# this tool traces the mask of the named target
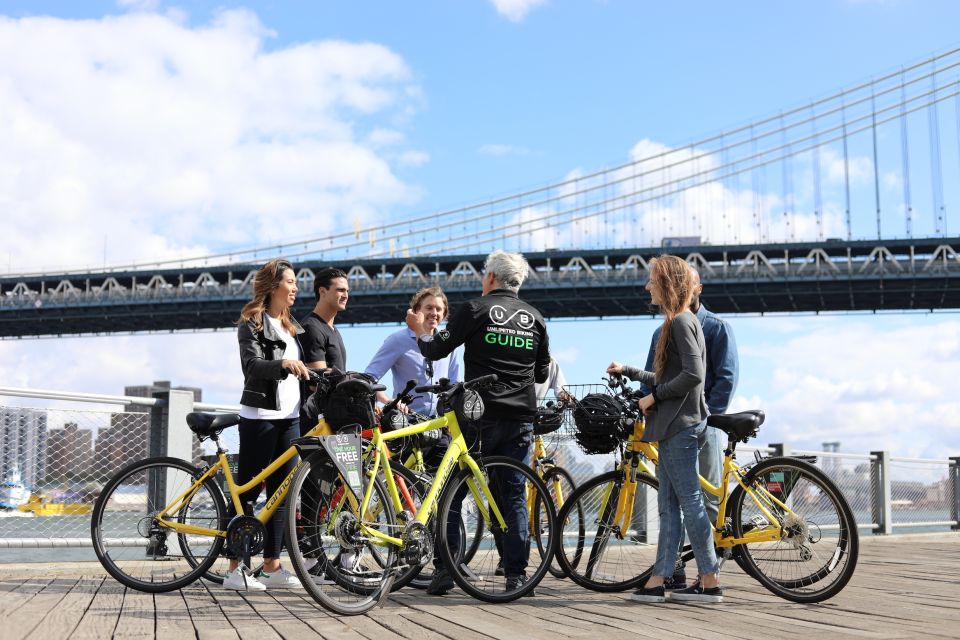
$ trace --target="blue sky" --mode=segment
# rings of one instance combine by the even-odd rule
[[[960,3],[866,0],[783,3],[473,0],[458,2],[129,2],[0,2],[0,142],[8,151],[0,162],[0,204],[6,211],[0,242],[0,266],[12,270],[166,258],[321,235],[331,220],[316,211],[360,212],[369,219],[391,221],[562,180],[569,173],[623,164],[642,140],[673,147],[808,101],[958,45]],[[944,383],[960,375],[960,324],[953,314],[813,317],[730,318],[741,346],[743,375],[734,407],[763,406],[770,414],[767,439],[816,448],[823,439],[839,439],[849,452],[901,445],[909,455],[958,455],[960,405]],[[235,403],[240,383],[232,334],[215,333],[0,342],[0,373],[7,384],[108,393],[156,378],[204,387],[208,400]],[[642,361],[655,321],[554,322],[551,340],[572,382],[593,382],[609,360]],[[361,368],[390,328],[345,328],[351,367]],[[174,84],[157,72],[171,65],[192,72]]]

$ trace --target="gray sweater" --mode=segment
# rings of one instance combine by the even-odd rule
[[[704,384],[706,365],[706,350],[701,325],[693,313],[686,311],[676,317],[671,325],[667,351],[667,358],[662,378],[658,380],[653,372],[640,370],[632,367],[623,367],[623,375],[652,387],[656,385],[657,400],[646,417],[645,441],[659,441],[669,438],[684,429],[693,427],[703,422],[709,415],[704,396]]]

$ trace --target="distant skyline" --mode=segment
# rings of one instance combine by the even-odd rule
[[[825,0],[793,5],[700,2],[657,4],[616,0],[567,3],[542,1],[247,3],[138,1],[88,2],[7,0],[0,4],[0,206],[0,270],[12,271],[68,265],[136,262],[320,236],[332,219],[397,220],[513,192],[627,161],[639,145],[672,147],[783,110],[957,46],[960,2]],[[821,439],[839,440],[847,452],[896,447],[906,455],[960,455],[959,402],[949,387],[960,375],[960,321],[952,314],[728,317],[740,343],[743,375],[733,407],[763,406],[769,414],[761,439],[818,448]],[[162,379],[202,388],[211,402],[236,403],[241,382],[235,339],[230,331],[208,333],[0,342],[0,378],[8,385],[114,394],[131,380]],[[655,319],[551,322],[552,344],[571,382],[594,382],[611,358],[642,364]],[[391,327],[344,328],[351,368],[362,369]]]

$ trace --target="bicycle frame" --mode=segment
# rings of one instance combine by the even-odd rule
[[[382,463],[388,496],[398,512],[402,509],[402,503],[393,474],[390,470],[390,457],[385,443],[392,440],[422,433],[447,426],[451,435],[451,442],[437,469],[434,479],[413,520],[425,526],[437,508],[440,494],[454,470],[454,465],[470,470],[472,477],[466,481],[487,525],[495,518],[501,530],[506,530],[505,520],[497,505],[478,465],[468,452],[468,447],[459,426],[455,413],[450,411],[442,416],[397,430],[383,433],[378,426],[374,427],[372,436],[373,462],[369,477],[375,477]],[[361,531],[372,539],[383,543],[403,547],[403,540],[367,526],[361,522]],[[367,512],[373,492],[374,482],[369,482],[365,490],[359,513],[363,514]],[[493,507],[492,517],[486,507],[486,503]]]
[[[703,491],[719,498],[718,516],[713,528],[714,545],[719,548],[732,548],[738,545],[762,542],[773,542],[781,539],[781,527],[772,525],[779,521],[765,505],[771,505],[788,513],[793,512],[787,505],[763,487],[754,487],[744,482],[744,474],[733,458],[733,451],[728,447],[724,452],[722,479],[719,487],[714,485],[701,476],[697,476]],[[642,419],[635,422],[633,433],[628,440],[625,454],[621,466],[625,475],[623,487],[620,492],[612,526],[620,530],[619,537],[624,537],[633,516],[634,500],[637,486],[636,477],[637,470],[655,477],[654,469],[659,463],[658,446],[654,443],[641,441],[646,426]],[[758,528],[738,537],[725,533],[725,514],[730,493],[729,487],[731,476],[750,497],[767,520],[769,526]],[[601,513],[609,497],[608,493],[602,500]],[[652,468],[646,461],[652,462]]]
[[[169,519],[179,512],[192,498],[204,483],[222,471],[233,505],[238,513],[243,513],[240,495],[258,486],[298,454],[297,448],[292,446],[248,482],[242,485],[237,485],[229,465],[226,450],[218,447],[218,461],[209,468],[184,492],[173,500],[170,504],[157,514],[156,518],[159,524],[178,533],[208,536],[226,536],[225,531],[180,523]],[[263,525],[267,523],[286,496],[293,477],[302,462],[298,461],[274,493],[270,496],[265,505],[255,516]],[[332,430],[326,421],[322,420],[305,435],[312,436],[332,435]]]

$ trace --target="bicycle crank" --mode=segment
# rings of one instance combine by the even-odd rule
[[[424,566],[433,559],[434,553],[433,537],[427,527],[421,523],[415,521],[409,523],[404,530],[402,537],[404,544],[402,553],[403,553],[404,562],[412,566],[417,565]]]

